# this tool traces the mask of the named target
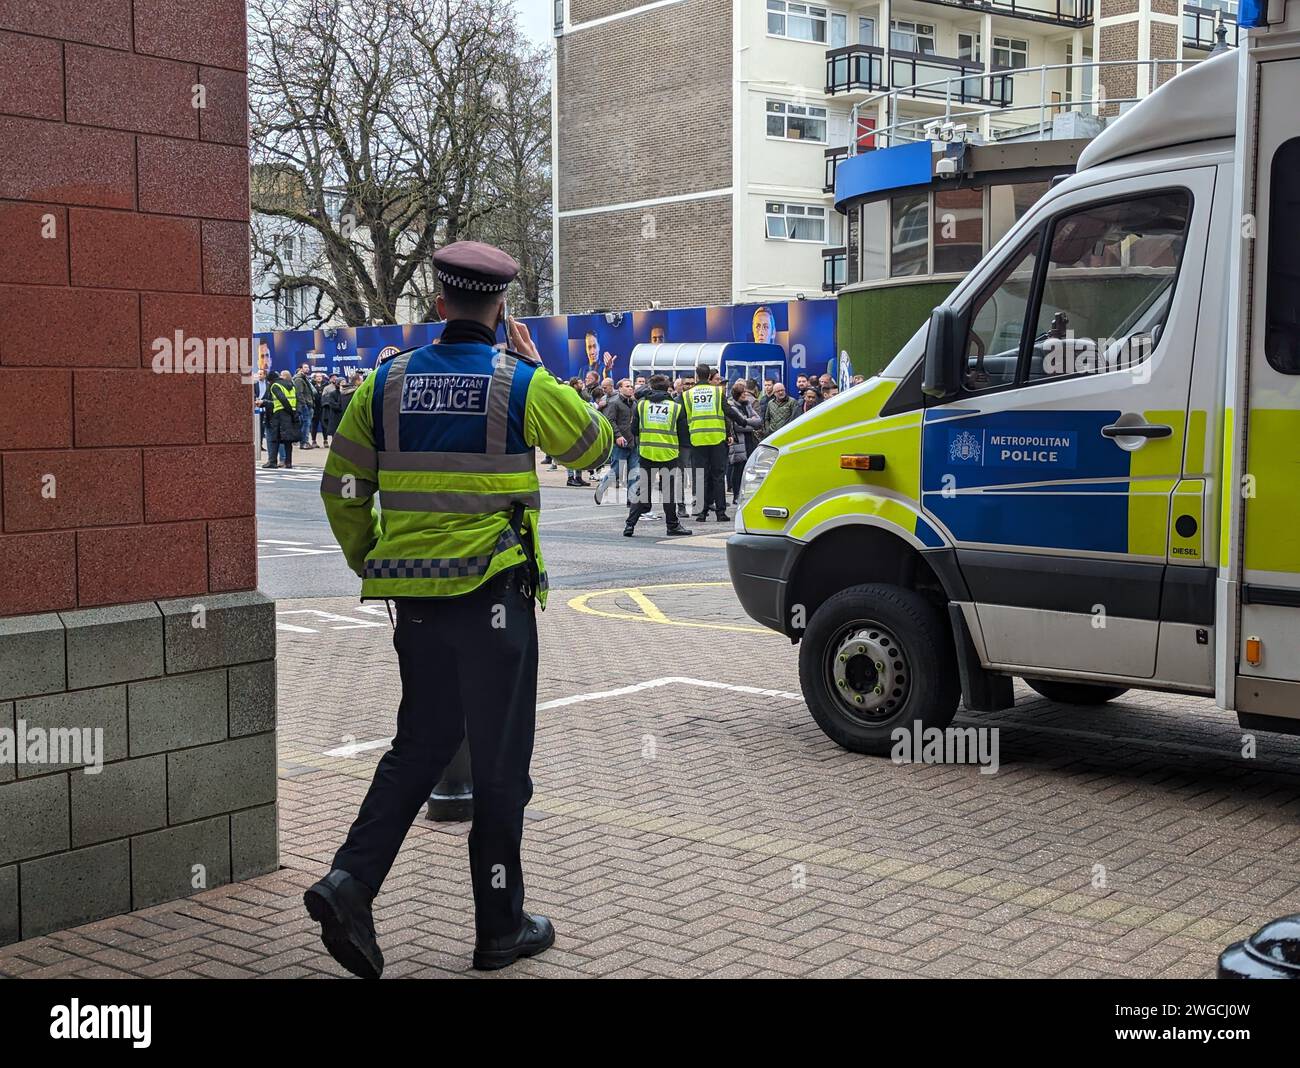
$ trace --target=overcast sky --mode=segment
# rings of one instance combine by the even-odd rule
[[[539,45],[550,48],[553,42],[552,12],[553,6],[551,0],[515,0],[523,30]]]

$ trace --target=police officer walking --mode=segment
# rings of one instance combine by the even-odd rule
[[[713,507],[718,522],[727,521],[725,476],[728,460],[727,434],[724,410],[724,399],[720,376],[708,367],[700,364],[696,369],[696,383],[683,391],[682,401],[686,411],[693,465],[697,474],[695,483],[700,499],[698,503],[699,511],[693,517],[698,521],[706,520],[709,507]]]
[[[505,317],[505,291],[520,269],[510,255],[490,246],[466,240],[443,248],[432,258],[442,289],[435,306],[446,324],[438,343],[388,357],[358,388],[336,432],[320,486],[327,516],[349,565],[362,580],[362,599],[392,599],[402,695],[393,745],[380,761],[362,807],[328,873],[303,896],[309,914],[321,923],[323,944],[339,963],[357,976],[377,978],[384,967],[370,908],[415,817],[463,740],[468,737],[475,797],[468,847],[475,908],[474,968],[494,970],[543,951],[555,941],[551,921],[525,912],[520,852],[524,809],[532,794],[529,766],[533,747],[538,659],[534,601],[545,604],[547,583],[538,536],[540,500],[534,445],[569,467],[585,469],[604,461],[613,442],[610,425],[543,369],[525,325]],[[496,328],[504,319],[513,351],[495,350]],[[377,491],[383,515],[372,507]]]
[[[670,383],[665,375],[655,375],[650,378],[648,391],[636,404],[631,427],[643,474],[637,481],[635,491],[629,490],[629,509],[623,535],[632,538],[639,518],[651,512],[652,485],[656,480],[661,481],[661,493],[667,533],[674,536],[684,536],[692,533],[680,524],[677,501],[681,493],[682,470],[679,461],[682,448],[690,441],[682,406],[668,391]]]

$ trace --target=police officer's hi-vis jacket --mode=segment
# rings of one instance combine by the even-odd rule
[[[334,436],[320,487],[328,519],[350,567],[362,578],[362,598],[453,596],[469,593],[499,571],[526,563],[525,550],[510,523],[516,502],[523,504],[522,536],[528,540],[538,567],[538,601],[544,606],[547,586],[538,535],[540,496],[533,447],[538,446],[564,466],[582,469],[598,464],[609,454],[613,438],[611,426],[570,387],[560,384],[537,363],[478,341],[428,345],[385,360],[358,388]],[[380,512],[371,504],[377,490]]]

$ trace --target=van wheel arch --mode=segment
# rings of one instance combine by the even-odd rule
[[[938,606],[946,604],[953,596],[924,555],[901,537],[884,529],[863,525],[848,525],[831,529],[808,543],[800,553],[788,581],[785,611],[787,636],[797,642],[818,608],[837,593],[849,587],[871,584],[886,584],[920,592]]]

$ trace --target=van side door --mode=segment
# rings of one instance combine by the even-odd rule
[[[1056,199],[977,286],[965,305],[969,326],[965,382],[959,397],[926,409],[922,453],[923,507],[951,540],[975,607],[988,663],[1007,668],[1150,679],[1155,673],[1172,495],[1182,475],[1192,357],[1216,168],[1197,167],[1115,179],[1076,189]]]
[[[1300,201],[1300,140],[1294,107],[1300,90],[1300,59],[1294,58],[1294,44],[1262,36],[1248,57],[1257,67],[1258,89],[1253,158],[1244,170],[1254,176],[1254,202],[1245,204],[1256,220],[1257,237],[1245,243],[1242,277],[1236,280],[1241,332],[1235,350],[1248,365],[1234,405],[1225,415],[1225,433],[1240,453],[1235,474],[1224,467],[1223,522],[1237,521],[1237,538],[1221,557],[1221,589],[1237,597],[1222,597],[1224,610],[1238,610],[1238,619],[1220,621],[1224,637],[1236,636],[1225,652],[1223,670],[1234,674],[1235,706],[1243,726],[1252,729],[1286,729],[1300,734],[1300,519]]]

